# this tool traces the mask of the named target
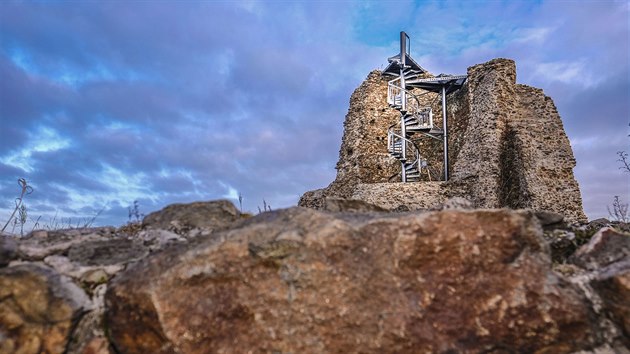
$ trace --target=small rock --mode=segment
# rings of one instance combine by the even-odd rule
[[[630,234],[621,233],[610,227],[605,227],[597,232],[590,240],[589,242],[581,247],[570,257],[569,261],[585,269],[592,270],[605,267],[614,263],[630,258]]]
[[[309,191],[303,194],[299,199],[298,206],[311,208],[320,210],[324,208],[324,200],[326,196],[326,189],[316,189],[318,190]]]
[[[558,213],[553,212],[549,211],[536,211],[534,214],[539,221],[543,227],[546,226],[554,225],[559,224],[563,221],[564,221],[564,216]]]
[[[603,228],[606,227],[610,226],[611,222],[607,219],[603,218],[599,218],[591,221],[587,224],[587,227],[593,229],[593,228],[598,230]]]
[[[159,229],[146,229],[148,230],[143,230],[138,233],[137,237],[143,241],[144,245],[149,247],[150,250],[155,250],[160,249],[164,247],[169,244],[176,243],[186,242],[187,239],[173,232],[167,230]]]
[[[99,284],[106,283],[110,276],[105,270],[98,268],[100,269],[96,269],[88,271],[80,278],[81,282],[92,285],[93,284]]]
[[[105,273],[107,279],[124,269],[124,264],[94,265],[96,266],[83,265],[73,262],[67,256],[53,255],[45,258],[44,263],[53,268],[58,272],[77,280],[90,282],[95,277],[92,273]]]
[[[555,263],[565,263],[570,256],[577,250],[576,237],[574,233],[570,231],[561,229],[550,230],[544,231],[543,236],[550,244],[552,259]]]
[[[71,330],[84,311],[91,309],[91,303],[85,293],[68,278],[47,267],[33,264],[26,264],[0,269],[0,339],[0,353],[64,353],[70,338]]]
[[[17,258],[17,245],[16,241],[13,237],[9,236],[0,236],[0,267],[4,267],[8,265],[11,261]]]

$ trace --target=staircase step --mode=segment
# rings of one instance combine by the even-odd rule
[[[432,128],[429,126],[424,126],[412,125],[408,125],[410,126],[406,126],[406,128],[407,132],[411,133],[412,132],[426,132],[431,133]]]

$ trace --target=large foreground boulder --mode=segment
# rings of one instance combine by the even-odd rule
[[[121,353],[351,353],[430,353],[567,353],[596,347],[598,329],[590,321],[594,315],[581,290],[554,274],[540,226],[533,215],[523,212],[505,211],[447,211],[418,214],[330,214],[303,208],[292,208],[257,216],[230,230],[197,239],[194,246],[180,245],[149,257],[119,275],[110,283],[105,299],[107,326],[113,346]]]

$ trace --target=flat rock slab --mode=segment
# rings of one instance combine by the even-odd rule
[[[150,214],[143,219],[143,228],[150,229],[162,229],[172,231],[178,234],[186,234],[190,231],[196,229],[203,229],[207,231],[216,231],[225,229],[241,218],[240,212],[236,208],[231,202],[224,200],[217,200],[219,201],[197,202],[185,204],[172,204],[159,211]]]
[[[149,248],[145,246],[140,242],[130,239],[119,238],[119,239],[87,241],[75,244],[70,247],[68,251],[68,257],[70,261],[80,265],[94,266],[107,265],[123,264],[143,258],[149,253]]]
[[[336,198],[329,197],[324,199],[324,206],[322,210],[333,212],[382,212],[386,210],[378,206],[367,203],[363,201],[359,200]]]
[[[68,278],[61,275],[50,268],[33,264],[24,264],[0,269],[0,353],[20,353],[24,354],[53,353],[65,353],[71,330],[81,315],[91,304],[85,293]]]
[[[419,210],[438,207],[446,201],[446,188],[447,184],[444,182],[425,182],[421,183],[382,183],[358,184],[355,188],[352,199],[360,200],[370,204],[375,205],[387,210],[394,210],[398,209],[409,210]]]
[[[172,248],[144,259],[113,279],[105,298],[106,321],[112,343],[117,351],[127,353],[242,353],[254,352],[303,353],[481,353],[535,352],[542,353],[568,353],[597,345],[590,319],[593,315],[580,291],[551,272],[551,260],[539,224],[530,213],[509,211],[447,211],[417,214],[330,214],[302,208],[260,214],[236,228],[198,240],[193,247]]]
[[[114,237],[115,229],[111,227],[103,227],[101,228],[89,228],[73,229],[50,231],[40,230],[32,232],[26,237],[18,240],[18,248],[19,258],[23,260],[37,261],[42,260],[51,255],[67,253],[70,248],[75,245],[84,243],[88,241],[109,240]]]

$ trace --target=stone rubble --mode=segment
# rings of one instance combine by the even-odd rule
[[[565,223],[559,214],[522,211],[472,209],[470,200],[451,197],[437,207],[404,212],[400,207],[390,211],[363,201],[326,198],[324,212],[299,207],[260,214],[252,218],[235,217],[230,203],[223,201],[170,206],[157,213],[170,216],[146,220],[143,229],[133,236],[123,229],[103,228],[79,230],[37,231],[23,238],[3,236],[1,246],[15,251],[0,268],[0,353],[70,353],[75,354],[252,352],[467,352],[627,353],[630,310],[628,279],[630,268],[630,235],[600,220],[583,228]],[[561,230],[585,238],[585,244],[551,263],[555,240],[547,237]],[[171,220],[181,220],[199,204],[196,217],[200,224],[169,231]]]

